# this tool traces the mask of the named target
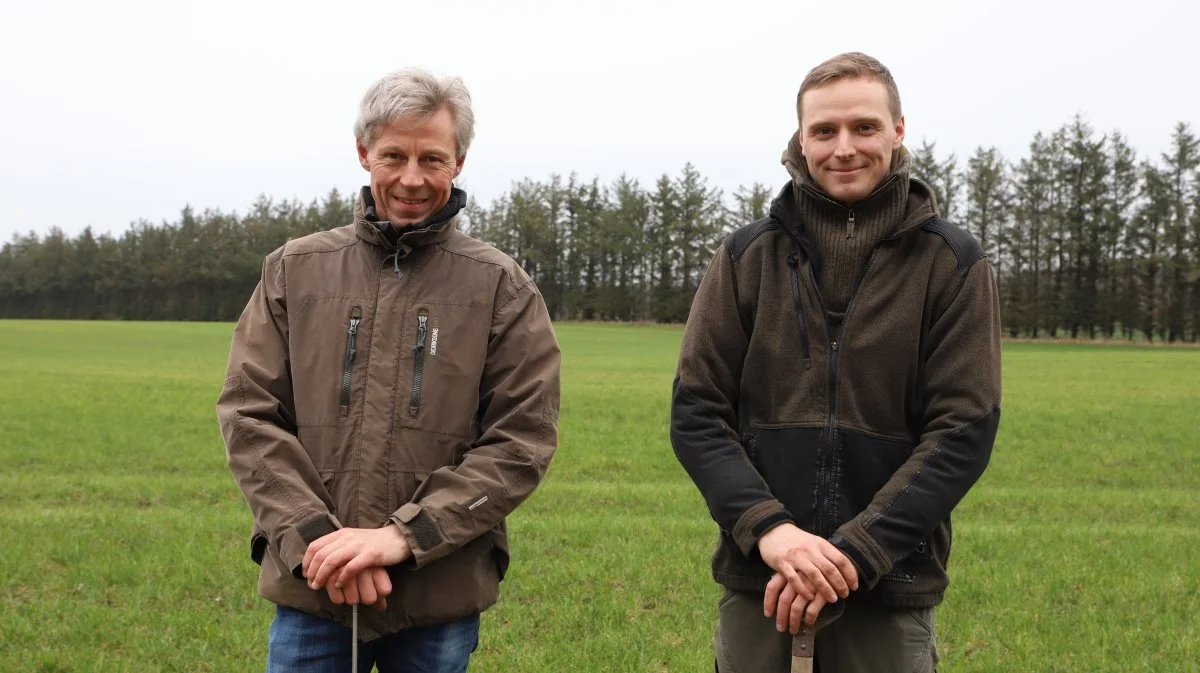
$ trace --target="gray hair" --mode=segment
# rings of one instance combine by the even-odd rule
[[[470,94],[460,77],[439,77],[422,68],[407,68],[386,75],[371,86],[364,95],[354,129],[356,139],[367,148],[374,141],[380,129],[404,117],[426,117],[434,114],[444,106],[449,109],[456,127],[456,149],[458,158],[465,156],[474,136],[474,119]]]

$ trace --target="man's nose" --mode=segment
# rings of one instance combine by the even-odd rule
[[[418,163],[414,161],[410,161],[401,169],[400,178],[401,185],[407,188],[416,188],[421,186],[423,182],[423,177]]]
[[[836,142],[835,151],[836,156],[841,157],[848,157],[853,156],[856,152],[853,141],[852,134],[847,130],[843,130],[838,133]]]

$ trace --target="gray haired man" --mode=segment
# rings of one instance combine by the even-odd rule
[[[352,665],[351,624],[359,604],[375,606],[357,617],[362,640],[359,670],[443,672],[463,671],[478,642],[479,614],[495,602],[509,560],[505,519],[541,481],[556,447],[559,394],[559,349],[543,299],[529,277],[507,256],[456,229],[466,195],[452,184],[462,169],[474,131],[470,97],[461,80],[410,69],[384,76],[365,93],[355,131],[358,160],[370,174],[348,226],[290,241],[266,257],[260,281],[234,331],[227,376],[216,407],[231,469],[254,515],[251,557],[260,564],[259,593],[278,606],[270,632],[267,671],[344,671]]]

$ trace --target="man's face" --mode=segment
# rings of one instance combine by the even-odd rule
[[[904,139],[904,118],[892,119],[887,90],[883,83],[873,78],[837,79],[825,85],[806,91],[801,101],[800,145],[810,173],[819,186],[839,202],[853,204],[870,194],[889,173],[893,154]]]
[[[423,221],[438,211],[448,202],[453,180],[461,172],[465,158],[456,158],[456,141],[453,117],[448,108],[443,108],[431,116],[420,118],[403,118],[379,131],[368,149],[360,142],[356,143],[360,163],[371,175],[371,189],[378,217],[389,221],[399,229]]]

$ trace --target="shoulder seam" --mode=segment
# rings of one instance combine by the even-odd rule
[[[453,250],[439,242],[435,247],[445,253],[469,259],[478,263],[490,265],[498,268],[504,276],[507,281],[506,293],[509,297],[499,308],[501,310],[514,300],[524,289],[533,284],[533,280],[526,272],[524,282],[518,283],[518,277],[509,269],[510,265],[520,269],[516,261],[509,257],[511,264],[506,264],[490,260],[483,259],[457,250]]]
[[[973,235],[947,220],[937,217],[920,226],[922,230],[940,236],[952,250],[956,259],[959,276],[966,276],[972,266],[979,260],[988,257]]]
[[[494,261],[483,259],[457,250],[453,250],[447,247],[443,244],[440,243],[436,245],[438,249],[450,254],[470,259],[479,263],[487,264],[495,266],[505,270],[507,265]],[[515,265],[515,260],[512,261]]]
[[[314,254],[321,254],[337,252],[353,246],[357,244],[358,240],[352,240],[342,245],[326,249],[320,249],[296,251],[288,251],[285,244],[283,253],[281,258]]]
[[[732,263],[736,264],[752,242],[765,232],[781,229],[781,224],[775,219],[768,216],[745,225],[736,230],[726,238],[725,245],[726,251],[729,255]]]

